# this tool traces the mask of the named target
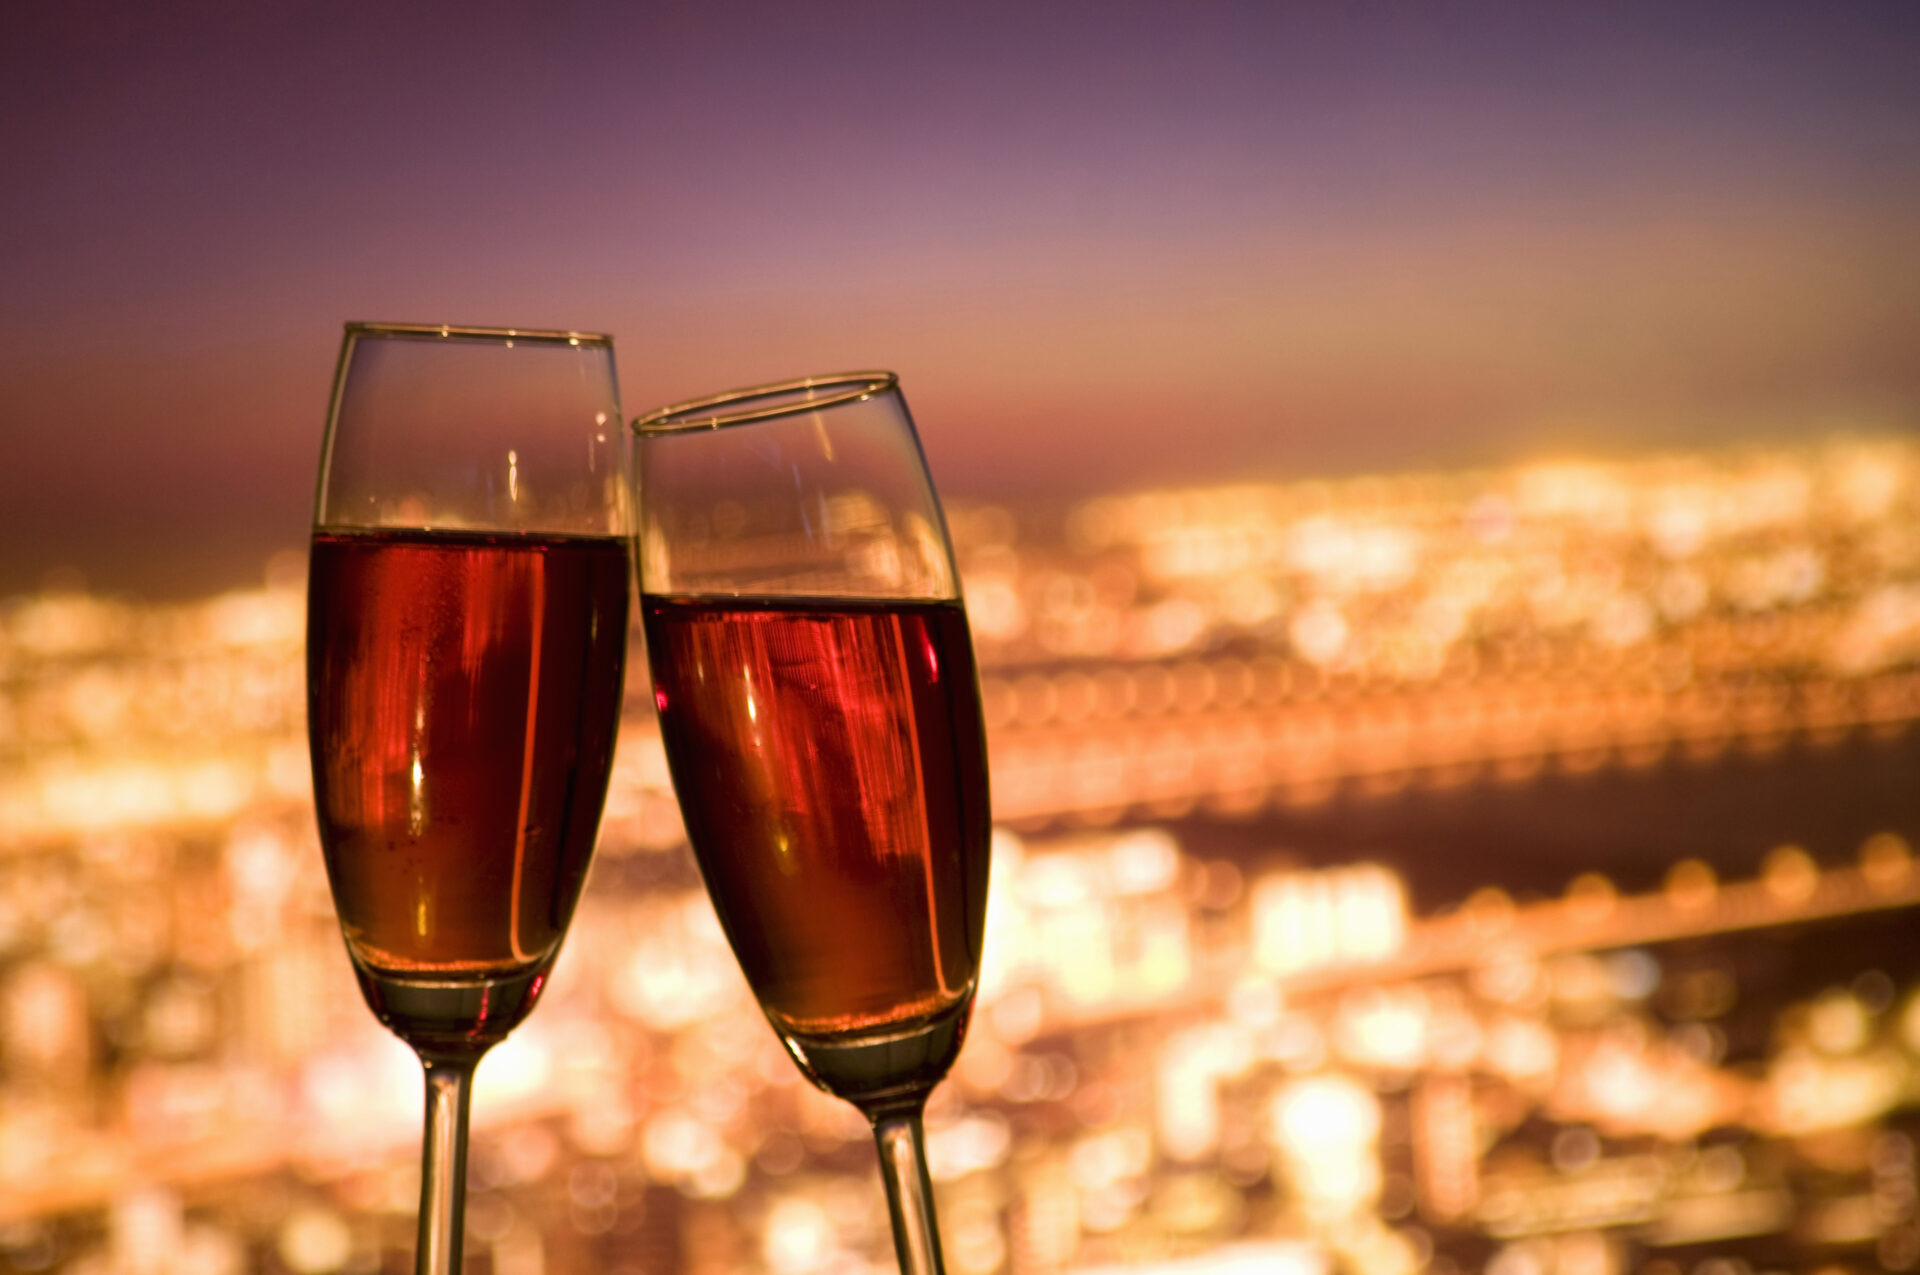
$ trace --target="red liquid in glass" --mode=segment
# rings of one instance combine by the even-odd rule
[[[481,979],[519,973],[552,959],[564,934],[588,869],[617,732],[627,634],[628,558],[618,538],[380,531],[315,535],[310,568],[308,655],[310,736],[322,844],[338,912],[350,948],[366,973],[395,980]]]
[[[687,828],[723,927],[762,1006],[782,1032],[819,1037],[900,1027],[961,1005],[971,996],[980,956],[988,866],[989,819],[984,747],[974,664],[965,615],[958,603],[648,598],[644,618],[665,745]]]

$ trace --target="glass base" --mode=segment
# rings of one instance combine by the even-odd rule
[[[551,962],[542,962],[523,971],[498,976],[455,980],[404,979],[363,966],[356,960],[354,965],[364,997],[378,1020],[425,1057],[445,1059],[475,1058],[506,1037],[531,1011],[545,985]]]
[[[824,1091],[853,1103],[871,1117],[894,1108],[918,1107],[927,1093],[947,1074],[964,1041],[972,1003],[970,997],[954,1007],[902,1027],[897,1025],[866,1035],[809,1036],[781,1031],[781,1038],[808,1078]]]

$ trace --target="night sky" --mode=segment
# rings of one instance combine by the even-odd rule
[[[1185,4],[875,5],[234,3],[8,5],[0,21],[0,596],[63,580],[157,597],[252,582],[271,551],[302,543],[339,326],[348,318],[561,327],[614,333],[627,412],[744,383],[859,366],[900,370],[942,488],[951,496],[1027,498],[1163,482],[1456,466],[1553,451],[1614,451],[1920,423],[1920,5]]]

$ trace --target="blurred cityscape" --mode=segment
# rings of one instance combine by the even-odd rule
[[[982,672],[997,826],[984,988],[966,1052],[926,1119],[948,1262],[955,1275],[1122,1271],[1299,1275],[1744,1275],[1920,1269],[1920,869],[1914,721],[1920,717],[1920,443],[1864,437],[1753,451],[1110,496],[1056,512],[976,506],[951,510]],[[71,589],[0,601],[0,1270],[108,1275],[367,1274],[411,1269],[421,1099],[416,1062],[366,1012],[342,951],[316,845],[303,721],[304,563],[276,559],[262,587],[181,605],[140,605]],[[724,943],[685,846],[637,650],[598,863],[547,999],[478,1073],[467,1269],[500,1275],[889,1272],[894,1261],[871,1143],[857,1113],[808,1088],[763,1022]]]

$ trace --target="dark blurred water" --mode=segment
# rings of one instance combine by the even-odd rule
[[[1704,860],[1726,881],[1754,877],[1768,851],[1788,842],[1801,846],[1822,866],[1851,865],[1867,836],[1892,831],[1920,844],[1920,731],[1910,729],[1889,740],[1857,734],[1825,747],[1796,740],[1763,757],[1734,748],[1706,761],[1674,754],[1644,770],[1611,763],[1587,773],[1569,773],[1550,764],[1522,783],[1483,777],[1457,788],[1437,789],[1414,784],[1387,795],[1344,788],[1322,804],[1298,809],[1275,805],[1247,817],[1190,817],[1174,827],[1188,853],[1232,858],[1250,865],[1287,859],[1313,867],[1363,860],[1389,864],[1405,876],[1415,913],[1425,914],[1485,886],[1502,887],[1517,896],[1558,894],[1580,873],[1602,872],[1625,893],[1655,889],[1670,866],[1684,857]]]

